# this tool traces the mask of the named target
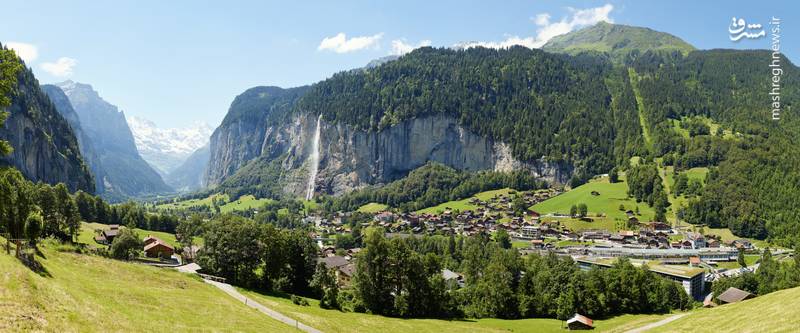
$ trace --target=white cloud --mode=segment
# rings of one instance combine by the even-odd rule
[[[345,33],[340,33],[332,37],[328,37],[324,38],[318,47],[318,50],[329,50],[338,53],[346,53],[366,49],[375,49],[379,48],[379,42],[383,36],[383,33],[376,34],[371,36],[361,36],[348,39]]]
[[[431,45],[431,40],[423,40],[419,42],[419,43],[415,45],[407,43],[404,38],[399,40],[394,40],[391,42],[392,46],[391,54],[396,55],[402,55],[410,52],[417,48],[423,47]]]
[[[38,58],[38,49],[36,45],[26,43],[16,42],[9,42],[5,45],[10,49],[13,49],[20,58],[27,63],[30,63],[34,61]]]
[[[595,24],[602,21],[613,23],[609,15],[613,9],[613,5],[608,4],[599,7],[584,9],[567,8],[571,15],[556,22],[551,22],[551,15],[548,13],[537,14],[532,20],[537,27],[536,36],[527,37],[509,36],[504,40],[499,42],[492,41],[484,42],[486,41],[459,43],[454,46],[458,48],[467,48],[481,46],[489,48],[507,48],[515,45],[519,45],[531,48],[540,48],[555,36],[565,34],[581,27]]]
[[[43,70],[54,76],[63,77],[69,76],[73,74],[73,67],[77,65],[77,60],[67,57],[61,57],[53,63],[50,62],[42,63],[40,67]]]

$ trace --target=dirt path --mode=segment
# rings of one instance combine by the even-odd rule
[[[689,314],[687,312],[682,314],[678,314],[659,321],[631,330],[630,330],[625,333],[641,333],[654,328],[665,325],[671,322],[681,318]]]
[[[296,320],[282,314],[266,307],[259,303],[239,293],[234,287],[229,284],[208,280],[204,280],[205,282],[213,285],[220,289],[229,295],[251,307],[256,309],[270,317],[303,331],[311,333],[322,333],[321,331],[301,323]]]

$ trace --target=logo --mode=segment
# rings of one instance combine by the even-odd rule
[[[764,37],[766,33],[761,24],[747,24],[745,20],[746,19],[733,17],[730,25],[728,31],[730,35],[729,37],[731,41],[737,42],[743,38],[752,39],[756,39]]]

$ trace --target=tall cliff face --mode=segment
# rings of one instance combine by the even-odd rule
[[[235,98],[221,126],[214,131],[210,139],[210,158],[205,180],[209,186],[218,185],[227,178],[231,176],[248,162],[260,156],[264,140],[267,133],[267,127],[271,125],[279,125],[284,121],[288,121],[286,116],[298,98],[307,91],[307,87],[284,89],[277,87],[255,87],[248,90]]]
[[[322,119],[320,123],[319,160],[318,174],[313,185],[315,192],[337,195],[368,185],[386,183],[403,177],[413,170],[430,161],[438,162],[459,170],[474,171],[485,170],[508,171],[526,169],[545,180],[564,183],[568,178],[571,170],[567,167],[555,165],[542,161],[523,163],[513,157],[507,144],[480,136],[461,127],[454,118],[442,115],[433,115],[409,120],[377,132],[364,131],[344,124],[331,124]],[[272,175],[280,175],[273,180],[281,185],[283,192],[297,196],[303,195],[308,183],[314,134],[317,124],[317,116],[310,114],[293,116],[286,124],[263,127],[261,146],[247,153],[258,157],[249,162],[242,172],[221,183],[221,187],[242,185],[242,178],[253,178],[254,170],[272,165],[280,169]],[[220,137],[229,137],[239,131],[238,126],[230,133],[224,128],[219,131]],[[223,144],[216,147],[220,151],[237,150]],[[258,179],[254,182],[265,182],[269,179]]]
[[[85,149],[91,152],[89,161],[91,169],[97,181],[96,189],[98,194],[109,200],[116,201],[123,200],[127,198],[150,194],[171,192],[172,190],[139,154],[135,145],[133,136],[129,128],[124,115],[117,107],[103,100],[89,85],[67,81],[56,85],[67,97],[79,119],[81,127],[86,139]]]
[[[72,106],[68,98],[60,88],[54,85],[47,84],[41,86],[42,91],[49,97],[56,109],[67,121],[75,134],[81,155],[86,165],[91,170],[93,175],[96,175],[95,169],[98,163],[98,157],[95,151],[91,140],[83,129],[78,115]]]
[[[64,182],[71,191],[81,190],[93,193],[95,188],[94,180],[80,153],[78,141],[68,120],[57,111],[54,105],[42,90],[30,70],[24,69],[18,75],[18,83],[12,98],[12,103],[6,110],[11,114],[0,131],[0,140],[8,140],[14,149],[11,155],[0,158],[0,164],[10,165],[21,171],[25,176],[33,181],[41,181],[52,184]]]

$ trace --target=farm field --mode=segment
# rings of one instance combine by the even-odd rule
[[[294,331],[291,327],[269,318],[237,301],[216,288],[203,282],[198,278],[171,270],[118,261],[95,256],[72,253],[70,247],[50,241],[40,247],[43,255],[36,258],[43,268],[36,273],[24,265],[12,255],[0,254],[0,301],[0,331],[92,332],[199,331],[283,332]]]

